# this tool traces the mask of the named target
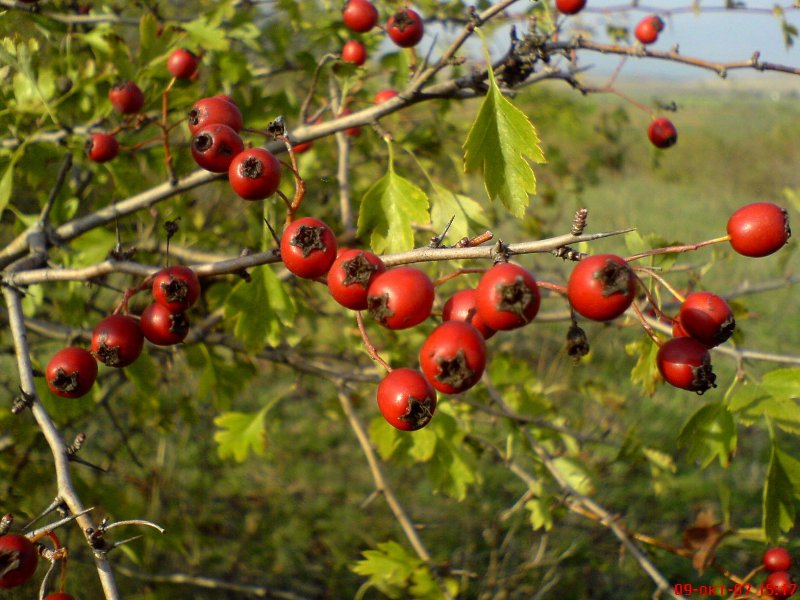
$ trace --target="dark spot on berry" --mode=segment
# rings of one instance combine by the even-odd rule
[[[304,258],[308,256],[315,250],[325,251],[328,248],[323,240],[325,229],[321,227],[317,227],[301,225],[290,239],[290,245],[298,247],[302,250]]]
[[[373,274],[378,270],[378,266],[370,262],[363,253],[359,253],[356,257],[342,263],[342,267],[346,274],[342,282],[344,286],[348,286],[356,284],[366,289]]]

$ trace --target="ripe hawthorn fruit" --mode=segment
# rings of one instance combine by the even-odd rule
[[[394,89],[386,89],[380,91],[375,94],[374,99],[374,104],[378,105],[383,103],[399,95]]]
[[[297,143],[292,146],[292,149],[295,154],[302,154],[309,150],[313,145],[313,141],[309,141],[307,142]]]
[[[161,270],[153,277],[152,288],[152,295],[155,302],[163,306],[172,312],[183,312],[195,304],[199,296],[201,288],[199,280],[195,272],[190,267],[174,265]]]
[[[648,128],[648,138],[654,146],[660,149],[665,149],[674,145],[677,140],[677,131],[673,123],[668,119],[664,117],[653,119]]]
[[[476,328],[466,322],[458,321],[446,321],[438,326],[427,338],[421,347],[419,358],[422,372],[434,388],[446,394],[455,394],[463,392],[475,385],[480,380],[486,365],[486,350],[484,338]]]
[[[656,360],[659,371],[665,380],[672,386],[702,394],[710,388],[715,386],[716,377],[712,369],[708,349],[700,342],[690,337],[681,337],[668,340],[661,346],[657,354]]]
[[[660,17],[651,14],[650,16],[644,17],[637,25],[634,32],[635,38],[641,43],[646,45],[654,43],[657,39],[660,32],[663,30],[664,24]]]
[[[397,267],[386,271],[376,276],[368,287],[367,298],[367,306],[370,316],[388,329],[398,330],[412,327],[427,319],[431,312],[435,294],[433,284],[426,273],[414,267]]]
[[[305,217],[294,221],[285,229],[281,237],[280,247],[281,257],[287,269],[298,277],[313,279],[326,274],[337,257],[337,244],[335,235],[328,225],[317,219],[309,217]]]
[[[765,569],[770,572],[789,571],[792,565],[792,559],[790,554],[784,547],[773,547],[766,550],[762,559],[762,563]]]
[[[672,337],[690,337],[688,333],[683,327],[682,323],[680,321],[680,313],[674,319],[672,323]]]
[[[191,154],[196,163],[205,170],[216,173],[222,173],[227,172],[233,159],[244,150],[244,143],[236,131],[224,124],[212,124],[199,128],[191,140]]]
[[[222,124],[228,126],[238,133],[243,127],[243,117],[238,108],[229,96],[220,95],[197,100],[188,113],[188,127],[193,136],[202,127],[213,124]]]
[[[118,155],[120,146],[119,143],[114,136],[104,133],[97,132],[92,134],[85,144],[85,151],[88,158],[95,162],[102,163],[113,159]]]
[[[586,318],[597,321],[607,321],[616,318],[625,312],[634,300],[636,288],[636,277],[626,261],[617,255],[609,254],[588,256],[576,264],[570,276],[567,286],[567,296],[573,309]]]
[[[184,340],[189,330],[189,321],[183,312],[172,312],[161,304],[154,302],[143,311],[140,318],[140,327],[145,338],[153,344],[161,346],[168,346],[177,344]]]
[[[188,49],[182,48],[178,48],[171,53],[167,61],[167,68],[171,75],[177,79],[184,80],[189,80],[196,72],[200,62],[200,58]]]
[[[360,66],[364,64],[367,58],[367,51],[365,45],[356,40],[349,40],[344,45],[341,52],[341,57],[344,62],[355,64],[356,66]]]
[[[52,593],[46,596],[43,600],[75,600],[75,598],[70,594],[63,592],[55,592],[57,593]]]
[[[694,292],[686,296],[681,306],[678,317],[682,329],[691,337],[699,341],[708,347],[714,347],[727,341],[735,330],[735,321],[733,313],[727,302],[719,296],[710,292]]]
[[[556,9],[563,14],[570,15],[578,14],[586,5],[586,0],[556,0]]]
[[[91,348],[92,353],[97,360],[111,367],[124,367],[133,363],[140,355],[143,347],[144,337],[137,321],[129,316],[116,314],[102,319],[93,330]]]
[[[76,347],[66,347],[55,353],[47,365],[45,375],[49,389],[58,396],[68,398],[77,398],[83,396],[90,390],[96,379],[98,372],[97,362],[90,352],[84,349]]]
[[[443,321],[460,321],[468,323],[477,329],[485,339],[490,339],[497,331],[486,324],[478,313],[477,308],[477,290],[473,289],[465,289],[457,292],[446,301],[443,307],[442,316]]]
[[[369,31],[377,24],[379,16],[377,9],[369,0],[349,0],[342,12],[342,18],[346,27],[355,32],[362,33]]]
[[[432,419],[437,401],[436,392],[431,385],[419,371],[407,368],[399,368],[392,371],[379,383],[377,391],[377,401],[379,409],[388,423],[399,430],[408,431],[416,431],[427,425]]]
[[[791,235],[788,213],[784,208],[769,202],[757,202],[741,207],[732,214],[727,223],[727,232],[730,237],[730,244],[737,253],[749,257],[763,257],[771,254],[782,248],[788,241]]]
[[[124,114],[133,114],[137,113],[142,109],[145,99],[142,91],[136,84],[130,81],[125,81],[115,84],[109,91],[108,96],[112,105],[117,112]]]
[[[533,320],[538,312],[541,300],[538,286],[532,274],[521,266],[510,263],[501,263],[494,266],[483,274],[476,288],[476,308],[481,321],[487,326],[496,330],[511,330],[525,325]]]
[[[0,535],[0,589],[14,588],[22,585],[32,578],[38,565],[38,553],[34,544],[24,536],[15,534]]]
[[[424,33],[424,24],[419,14],[412,9],[404,8],[393,14],[388,20],[386,27],[387,32],[391,40],[398,46],[404,48],[409,48],[417,45],[422,38]]]
[[[790,574],[784,571],[777,571],[770,574],[766,579],[764,585],[765,591],[775,600],[785,600],[793,595],[797,588]]]
[[[251,148],[245,150],[237,155],[230,164],[228,171],[228,175],[231,186],[240,197],[246,200],[263,200],[276,192],[280,184],[281,178],[281,165],[277,158],[268,151],[262,148]]]
[[[357,249],[344,249],[338,255],[327,273],[327,285],[332,297],[340,304],[352,310],[367,310],[367,292],[370,284],[378,274],[385,272],[386,268],[381,259],[371,252]]]

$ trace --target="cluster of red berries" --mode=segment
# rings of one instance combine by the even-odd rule
[[[798,585],[794,583],[789,572],[793,562],[790,554],[785,548],[779,547],[773,547],[766,550],[763,556],[762,561],[764,569],[770,573],[763,584],[762,589],[774,600],[784,600],[794,595]]]
[[[132,364],[142,352],[145,339],[156,345],[167,346],[181,343],[188,333],[190,324],[184,312],[196,303],[200,292],[200,283],[193,270],[183,266],[171,266],[163,269],[154,276],[151,289],[154,302],[144,310],[138,320],[128,315],[113,314],[101,320],[92,331],[91,351],[71,345],[56,352],[48,363],[45,374],[49,389],[58,396],[68,398],[77,398],[87,394],[96,380],[98,373],[98,361],[110,367],[121,368]]]
[[[385,30],[391,40],[398,46],[402,48],[408,48],[416,46],[421,40],[424,34],[424,24],[420,15],[412,9],[405,7],[390,16],[386,23]],[[355,33],[365,33],[370,31],[377,25],[379,18],[378,10],[370,0],[349,0],[343,9],[342,18],[346,27]],[[367,59],[367,51],[365,46],[360,40],[350,39],[344,45],[341,52],[342,60],[361,67]]]
[[[29,581],[34,575],[38,565],[39,553],[36,545],[23,535],[15,534],[0,535],[0,564],[3,568],[0,572],[0,589],[8,589],[18,587]],[[61,591],[51,593],[44,597],[44,600],[76,600],[71,594]]]

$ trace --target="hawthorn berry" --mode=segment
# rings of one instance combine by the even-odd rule
[[[326,274],[337,257],[337,242],[334,234],[328,225],[317,219],[309,217],[305,217],[294,221],[285,229],[282,235],[280,245],[281,257],[287,269],[298,277],[313,279]]]
[[[385,266],[380,258],[371,252],[357,249],[344,249],[338,255],[327,273],[327,285],[332,297],[341,305],[353,310],[363,310],[367,308],[367,289],[375,277],[386,270]]]
[[[680,320],[680,313],[672,320],[672,328],[671,332],[673,337],[690,337],[688,333],[684,328]]]
[[[650,16],[644,17],[637,25],[635,29],[634,34],[639,42],[646,45],[654,43],[657,39],[659,34],[663,29],[664,23],[660,17],[651,14]]]
[[[664,117],[653,119],[648,128],[648,137],[653,145],[660,149],[665,149],[674,145],[677,140],[677,131],[673,123],[668,119]]]
[[[133,114],[137,113],[142,109],[145,99],[142,91],[136,84],[130,81],[125,81],[114,85],[109,91],[108,96],[112,105],[117,112],[124,114]]]
[[[46,596],[43,600],[75,600],[75,598],[70,594],[63,592],[55,592],[57,593],[52,593]]]
[[[188,124],[190,132],[194,135],[204,126],[214,124],[222,124],[228,126],[238,133],[243,127],[243,117],[235,103],[228,96],[220,95],[219,96],[207,97],[197,101],[188,112]]]
[[[235,157],[229,166],[228,173],[230,183],[235,192],[242,198],[246,200],[259,200],[267,198],[276,192],[280,184],[281,178],[281,165],[277,158],[267,150],[259,147],[244,150]]]
[[[433,417],[437,401],[436,392],[431,385],[419,371],[407,368],[399,368],[392,371],[379,383],[377,391],[377,401],[379,409],[387,422],[397,429],[405,431],[416,431],[427,425]]]
[[[412,327],[427,319],[431,312],[435,294],[433,284],[426,273],[414,267],[398,267],[393,269],[389,269],[376,276],[368,287],[367,298],[367,306],[370,316],[388,329],[398,330]]]
[[[118,155],[120,146],[115,137],[106,133],[97,132],[92,134],[85,144],[85,151],[88,158],[95,162],[102,163],[113,159]]]
[[[196,163],[202,168],[210,172],[219,173],[227,172],[231,163],[236,156],[244,150],[244,143],[236,131],[227,125],[221,124],[210,124],[202,127],[194,134],[191,144],[191,153]]]
[[[561,14],[572,15],[576,14],[584,8],[586,4],[586,0],[556,0],[556,7]]]
[[[124,367],[133,363],[140,355],[143,347],[144,337],[137,321],[129,316],[116,314],[102,319],[93,330],[91,348],[92,353],[97,360],[111,367]]]
[[[611,254],[601,254],[587,257],[576,264],[570,276],[567,286],[567,296],[573,309],[586,318],[597,321],[606,321],[614,319],[624,313],[633,301],[636,289],[636,278],[626,261],[621,257]]]
[[[34,544],[24,536],[16,534],[5,534],[0,537],[0,589],[14,588],[22,585],[32,578],[38,565],[38,553]]]
[[[58,396],[68,398],[77,398],[86,394],[91,388],[97,378],[98,370],[97,362],[90,352],[84,349],[76,347],[66,347],[55,353],[47,365],[45,375],[49,389]]]
[[[784,547],[773,547],[766,550],[763,556],[762,561],[763,565],[766,570],[771,572],[788,571],[792,565],[792,559],[790,554]]]
[[[788,213],[784,208],[769,202],[757,202],[741,207],[732,214],[727,223],[727,231],[732,248],[739,254],[749,257],[763,257],[771,254],[782,248],[788,241],[791,235]]]
[[[309,141],[307,142],[297,143],[292,146],[292,149],[295,154],[302,154],[309,150],[313,145],[313,141]]]
[[[486,350],[484,338],[476,328],[466,322],[458,321],[446,321],[438,326],[427,338],[421,348],[419,358],[422,372],[434,388],[446,394],[455,394],[463,392],[475,385],[480,380],[486,365]]]
[[[383,103],[399,95],[394,89],[385,89],[385,90],[378,91],[374,97],[374,104],[378,105]]]
[[[424,24],[419,14],[412,9],[404,8],[393,14],[388,20],[386,27],[387,32],[391,40],[398,46],[404,48],[409,48],[417,45],[422,38],[424,33]]]
[[[486,325],[477,310],[477,291],[474,289],[465,289],[457,292],[446,301],[443,307],[442,314],[443,321],[460,321],[468,323],[475,327],[482,335],[484,339],[488,339],[496,333],[496,330]]]
[[[155,302],[162,305],[172,312],[183,312],[195,304],[199,296],[201,287],[196,273],[189,267],[177,265],[172,265],[161,270],[153,277],[152,288],[152,295]]]
[[[342,17],[344,23],[346,27],[355,32],[362,33],[369,31],[377,24],[379,16],[377,9],[369,0],[349,0],[343,10]]]
[[[364,64],[367,58],[367,54],[366,47],[360,42],[356,40],[349,40],[344,45],[341,52],[341,57],[344,62],[355,64],[356,66],[360,66]]]
[[[735,328],[735,321],[733,313],[727,302],[719,296],[710,292],[695,292],[687,295],[681,306],[678,317],[682,329],[690,336],[699,341],[708,347],[713,347],[723,343],[731,336]]]
[[[189,50],[184,48],[178,48],[171,53],[167,61],[167,68],[171,75],[177,79],[184,80],[191,79],[197,70],[200,61],[199,57]]]
[[[784,571],[777,571],[771,573],[766,579],[764,585],[765,591],[771,596],[773,600],[784,600],[794,595],[797,587],[789,573]]]
[[[680,337],[671,339],[663,343],[658,352],[656,358],[658,370],[667,382],[676,387],[702,394],[710,388],[715,386],[716,377],[712,369],[708,349],[700,342],[690,337]]]
[[[155,345],[166,346],[178,344],[185,339],[189,330],[189,321],[183,312],[172,312],[164,305],[154,302],[143,311],[140,318],[140,326],[145,338]]]
[[[481,321],[487,326],[496,330],[509,330],[524,326],[535,318],[540,306],[540,293],[535,279],[531,273],[519,265],[508,263],[499,263],[483,274],[476,288],[476,308]]]

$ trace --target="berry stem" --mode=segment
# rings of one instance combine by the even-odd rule
[[[685,302],[685,297],[673,287],[662,277],[654,270],[650,268],[641,266],[634,266],[632,268],[634,272],[641,272],[646,274],[657,281],[659,283],[677,300],[681,303]],[[644,289],[650,303],[658,312],[662,312],[657,308],[657,304],[647,289],[643,282],[639,279],[642,288]]]
[[[567,295],[567,286],[561,285],[546,281],[537,280],[537,286],[540,288],[546,289],[557,293],[563,295]]]
[[[706,246],[731,240],[729,234],[721,237],[715,238],[694,244],[682,245],[665,247],[653,249],[637,254],[631,256],[624,259],[628,262],[651,256],[670,253],[679,253],[693,251]]]
[[[642,327],[651,339],[658,347],[662,347],[663,341],[659,337],[651,325],[647,321],[638,305],[634,302],[631,306],[636,316]]]
[[[356,311],[356,318],[359,330],[364,344],[368,354],[373,360],[377,362],[388,372],[392,372],[392,368],[378,353],[375,347],[368,336],[361,311]]]
[[[456,270],[433,281],[434,287],[437,287],[453,279],[462,275],[480,273],[484,273],[488,270],[485,268],[464,268]]]

